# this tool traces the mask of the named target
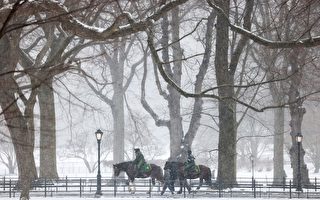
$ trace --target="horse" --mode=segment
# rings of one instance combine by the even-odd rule
[[[191,188],[189,184],[187,183],[187,179],[194,179],[198,178],[200,179],[199,186],[197,186],[197,190],[199,190],[203,183],[203,180],[205,180],[207,185],[211,187],[212,189],[211,171],[209,167],[202,165],[198,165],[199,169],[199,171],[195,171],[190,173],[187,173],[184,169],[184,163],[180,162],[170,161],[168,161],[165,163],[164,170],[170,169],[173,174],[174,172],[177,176],[177,179],[179,179],[180,187],[180,191],[179,189],[178,194],[182,194],[182,190],[184,183],[187,188],[189,193],[191,192]],[[162,194],[165,192],[163,191],[160,193]]]
[[[164,181],[163,171],[161,167],[157,165],[153,164],[150,164],[151,169],[148,171],[144,173],[138,173],[135,164],[134,165],[133,161],[126,161],[128,162],[123,162],[116,164],[113,165],[113,168],[115,177],[118,177],[120,173],[121,172],[125,172],[128,177],[129,183],[129,192],[133,193],[131,194],[135,193],[135,187],[134,182],[135,178],[146,178],[150,177],[152,182],[152,186],[149,190],[148,193],[150,193],[152,189],[153,186],[155,186],[155,180],[158,180],[162,185]],[[131,182],[133,186],[133,191],[130,186],[130,182]]]

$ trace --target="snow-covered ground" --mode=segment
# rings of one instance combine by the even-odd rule
[[[48,198],[38,197],[32,197],[31,200],[79,200],[94,199],[98,199],[93,197],[92,198],[88,198],[70,197],[56,197],[58,198],[52,197]],[[192,198],[190,199],[197,200],[220,200],[258,200],[261,198]],[[145,198],[129,197],[123,198],[121,197],[117,198],[113,198],[103,197],[103,196],[99,199],[107,199],[112,200],[110,199],[126,200],[130,200],[134,199],[141,200],[149,200],[151,199],[150,198]],[[151,198],[152,199],[159,200],[182,200],[187,198],[170,198],[163,197],[165,198]],[[18,200],[19,198],[17,197],[15,198],[1,198],[1,200]],[[272,200],[284,200],[284,198],[267,198],[265,199]],[[308,200],[306,199],[302,199],[302,198],[298,200]]]

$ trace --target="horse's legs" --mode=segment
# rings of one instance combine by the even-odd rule
[[[189,195],[191,192],[191,187],[188,183],[187,179],[185,179],[185,185],[187,188]]]
[[[175,180],[169,179],[171,180],[167,180],[163,183],[162,183],[163,185],[162,190],[160,194],[163,195],[166,189],[169,188],[169,189],[172,195],[173,193],[174,195],[174,184]]]
[[[175,189],[174,188],[174,184],[175,180],[169,180],[169,187],[168,185],[170,192],[171,190],[171,194],[174,194]]]
[[[128,189],[131,194],[134,194],[136,190],[134,180],[131,180],[130,178],[129,183]]]
[[[203,183],[203,178],[200,178],[199,185],[196,189],[199,190]]]
[[[129,179],[128,182],[128,190],[131,194],[132,190],[131,185],[131,181]]]
[[[212,182],[211,177],[209,177],[205,180],[206,182],[206,183],[209,187],[209,188],[213,189],[213,185]]]
[[[151,184],[148,192],[146,193],[149,194],[150,194],[152,190],[155,185],[155,178],[151,178]]]
[[[134,194],[136,190],[135,184],[133,180],[132,183],[133,189],[131,193]]]
[[[161,195],[163,195],[168,186],[167,187],[167,183],[164,183],[162,190],[160,194]]]
[[[182,192],[183,185],[185,182],[184,181],[186,180],[179,178],[180,190],[179,189],[178,194],[181,194]]]

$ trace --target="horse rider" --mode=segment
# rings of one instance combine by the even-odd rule
[[[146,164],[145,159],[142,153],[139,148],[136,148],[134,149],[135,153],[135,160],[132,162],[135,164],[137,171],[136,176],[139,172],[144,173],[144,169],[143,168],[145,165]]]
[[[192,173],[194,170],[196,166],[195,163],[195,158],[192,154],[192,151],[190,150],[188,150],[187,155],[187,159],[185,163],[184,164],[184,168],[187,173],[187,175],[193,174]]]

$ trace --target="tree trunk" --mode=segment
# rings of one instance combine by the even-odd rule
[[[283,157],[284,149],[284,108],[278,108],[274,110],[274,151],[273,168],[274,172],[273,173],[273,184],[277,185],[282,183],[284,177],[285,179],[286,175],[284,168],[284,155]]]
[[[170,158],[175,160],[176,159],[183,162],[185,158],[183,149],[180,147],[187,144],[184,144],[184,136],[182,124],[181,109],[181,96],[179,92],[169,85],[168,86],[169,96],[168,103],[170,122],[169,130],[170,136]],[[166,69],[171,71],[172,77],[180,87],[181,82],[182,68],[182,49],[179,42],[180,34],[180,23],[179,8],[174,8],[172,11],[172,19],[171,23],[172,29],[172,41],[175,42],[172,46],[172,54],[174,62],[173,63],[172,71],[168,68]],[[166,60],[170,60],[167,57]],[[186,148],[191,148],[190,146]]]
[[[9,171],[9,174],[14,174],[16,165],[16,161],[15,157],[14,157],[11,155],[9,155],[13,152],[11,152],[11,147],[8,149],[10,149],[10,153],[9,152],[7,157],[8,163],[4,165],[8,166],[7,167]],[[12,150],[13,151],[14,151],[13,147]]]
[[[309,184],[309,176],[307,167],[304,161],[304,157],[305,153],[301,141],[300,150],[298,149],[298,145],[295,138],[298,133],[303,134],[301,129],[303,117],[306,111],[303,107],[302,108],[304,99],[300,98],[299,89],[301,85],[302,75],[303,77],[302,70],[302,66],[299,64],[305,65],[304,60],[305,62],[305,58],[306,52],[302,49],[294,49],[289,55],[287,59],[290,64],[292,73],[293,74],[291,78],[289,93],[288,92],[289,97],[289,101],[290,105],[289,105],[291,121],[290,121],[292,145],[290,149],[290,154],[291,166],[293,170],[293,185],[297,184],[298,170],[298,159],[300,160],[301,182],[302,185]],[[300,159],[298,156],[298,151],[300,151]]]
[[[298,159],[300,159],[301,182],[302,185],[308,184],[310,183],[309,178],[308,170],[306,165],[304,161],[305,150],[304,150],[301,142],[300,149],[300,158],[298,158],[298,154],[299,148],[298,150],[298,145],[295,138],[298,133],[301,133],[301,125],[303,117],[305,113],[305,108],[302,108],[301,105],[295,104],[294,105],[290,105],[290,111],[291,119],[290,123],[291,127],[291,133],[290,133],[292,141],[292,145],[290,149],[290,154],[291,166],[293,170],[293,184],[295,185],[297,184],[298,172]]]
[[[126,58],[121,59],[123,55],[121,51],[124,51],[125,47],[123,43],[122,43],[117,40],[113,45],[114,50],[111,63],[109,59],[110,72],[112,76],[113,86],[114,93],[113,93],[111,109],[112,109],[113,120],[114,132],[113,153],[114,157],[113,158],[115,163],[124,162],[125,143],[124,145],[125,138],[124,129],[125,124],[124,119],[124,93],[125,93],[123,84],[124,80],[124,63],[123,63]]]
[[[232,99],[228,99],[228,97],[234,97],[234,91],[232,87],[221,87],[217,90],[219,95],[222,99],[219,102],[219,141],[218,150],[219,148],[218,157],[218,173],[217,180],[223,187],[227,187],[232,185],[236,183],[236,139],[237,135],[236,124],[236,104]],[[217,18],[216,29],[216,44],[215,67],[217,83],[218,86],[225,85],[233,85],[233,77],[229,74],[228,63],[229,35],[228,20],[223,16],[220,13]],[[228,16],[229,15],[230,1],[228,0],[221,0],[217,2],[218,6],[223,9],[224,13]]]
[[[319,173],[320,165],[320,161],[317,161],[314,166],[315,167],[314,172],[315,173]]]
[[[183,143],[183,133],[182,122],[182,118],[180,114],[180,94],[175,94],[173,93],[177,93],[177,91],[171,91],[170,100],[169,98],[168,104],[170,115],[170,124],[169,128],[170,138],[170,160],[184,161],[184,156],[183,149],[180,147]]]
[[[8,91],[6,92],[1,92],[0,104],[2,109],[5,110],[4,115],[12,140],[14,147],[15,152],[18,166],[19,178],[19,183],[18,185],[21,190],[21,198],[29,199],[29,192],[31,181],[37,178],[37,174],[36,169],[33,152],[34,148],[34,132],[29,129],[27,120],[25,119],[16,103],[12,104],[12,102],[15,102],[15,97],[14,92]],[[6,80],[2,77],[6,83],[10,85],[13,81]],[[1,86],[6,86],[4,82],[0,82]],[[8,88],[7,86],[3,88]]]
[[[205,38],[205,50],[202,62],[198,73],[196,77],[196,79],[194,93],[200,93],[202,89],[203,81],[207,72],[208,68],[210,64],[210,60],[212,49],[212,42],[214,26],[215,21],[216,17],[216,13],[213,9],[210,14],[208,18],[207,26],[205,27],[207,28]],[[200,126],[200,124],[203,102],[202,98],[195,98],[194,101],[191,119],[188,130],[185,136],[185,140],[184,140],[187,145],[191,147],[193,141]]]
[[[40,166],[39,177],[45,179],[43,178],[50,179],[56,179],[58,178],[56,158],[56,129],[54,95],[52,84],[52,79],[48,79],[40,85],[38,95],[40,111]]]
[[[22,191],[21,192],[20,199],[29,199],[29,193],[31,181],[37,178],[37,174],[36,169],[33,152],[34,148],[34,135],[33,124],[28,124],[33,122],[33,112],[34,99],[29,106],[25,104],[27,117],[23,115],[20,109],[16,98],[17,90],[17,85],[14,79],[14,73],[12,73],[16,68],[18,60],[17,50],[15,49],[18,45],[19,37],[19,33],[12,33],[10,41],[7,36],[3,36],[0,40],[0,71],[1,75],[0,84],[1,85],[0,92],[0,104],[8,129],[9,129],[15,152],[17,161],[19,177],[19,185]]]
[[[124,161],[124,149],[125,151],[124,144],[124,101],[123,94],[122,90],[116,89],[114,86],[113,104],[111,107],[113,119],[114,132],[113,143],[113,159],[115,163],[118,163]]]
[[[220,130],[219,139],[219,143],[218,147],[219,151],[218,156],[218,174],[217,179],[218,183],[222,184],[223,187],[227,187],[231,186],[236,183],[236,139],[237,135],[235,113],[235,107],[236,109],[235,102],[229,100],[219,101],[219,132]]]

